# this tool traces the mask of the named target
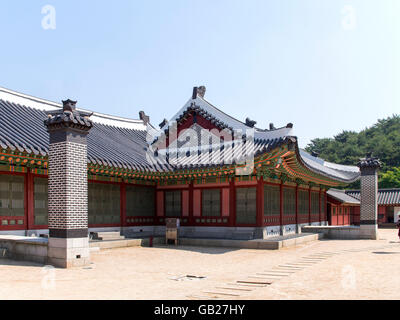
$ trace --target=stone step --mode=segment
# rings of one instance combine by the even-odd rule
[[[155,237],[154,232],[150,231],[144,231],[140,232],[130,231],[129,230],[124,232],[124,236],[128,238],[140,238]]]
[[[96,240],[108,241],[115,240],[123,240],[126,238],[123,236],[104,236],[96,238]]]
[[[254,232],[250,231],[231,232],[225,233],[204,230],[202,231],[195,231],[190,233],[183,236],[185,238],[211,239],[222,239],[241,240],[253,240],[254,238]]]
[[[112,240],[122,240],[126,238],[123,236],[121,236],[120,232],[94,232],[92,233],[93,237],[93,240],[111,241]]]
[[[108,232],[94,232],[94,235],[101,237],[104,236],[120,236],[120,232],[118,231],[112,231]]]

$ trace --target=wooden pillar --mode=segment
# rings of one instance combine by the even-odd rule
[[[233,177],[229,185],[230,191],[230,195],[229,199],[230,203],[230,207],[229,226],[234,227],[236,224],[236,201],[235,182],[235,178]]]
[[[298,226],[299,225],[299,221],[298,204],[298,184],[296,184],[295,193],[295,212],[296,228],[297,232],[300,233]]]
[[[120,226],[122,227],[126,226],[126,185],[123,181],[120,186]]]
[[[191,226],[193,226],[195,222],[193,214],[193,182],[190,182],[189,185],[189,190],[188,188],[189,194],[189,211],[188,224]]]
[[[308,191],[309,191],[308,198],[308,200],[309,204],[308,202],[309,217],[309,224],[311,224],[311,186]]]
[[[261,178],[257,181],[257,194],[256,198],[257,204],[257,214],[256,223],[257,227],[262,227],[264,224],[264,186],[263,177],[259,177]]]
[[[321,225],[322,220],[321,211],[322,207],[321,203],[322,205],[322,197],[321,190],[320,188],[319,195],[319,221]]]
[[[282,230],[283,222],[283,212],[284,214],[283,209],[283,184],[281,181],[280,188],[280,219],[281,233],[283,233],[283,228]]]
[[[30,230],[34,228],[34,179],[33,174],[32,174],[30,169],[28,167],[28,170],[25,176],[25,206],[26,226],[27,230]]]

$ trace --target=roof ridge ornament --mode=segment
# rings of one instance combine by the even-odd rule
[[[92,114],[85,112],[78,111],[76,108],[77,101],[68,99],[62,101],[63,105],[62,109],[47,112],[48,118],[43,121],[49,132],[61,128],[72,128],[84,132],[88,132],[93,126],[93,122],[89,118]]]
[[[164,118],[163,121],[159,124],[160,130],[162,128],[170,122],[168,120]]]
[[[202,98],[204,98],[206,91],[206,87],[204,86],[198,86],[200,87],[195,87],[193,88],[193,92],[192,99],[196,99],[198,96]]]
[[[365,157],[364,158],[360,158],[360,160],[357,165],[360,169],[368,168],[377,169],[381,168],[381,163],[379,159],[375,157],[374,158],[371,151],[367,152]]]
[[[63,105],[63,111],[69,111],[73,113],[76,111],[76,107],[77,101],[74,101],[70,99],[67,99],[62,101]]]
[[[144,111],[140,111],[139,113],[140,121],[141,119],[146,126],[149,122],[150,124],[150,117],[147,115],[146,115]]]
[[[251,119],[247,117],[245,121],[246,126],[248,126],[252,128],[254,128],[254,127],[257,122],[253,120],[251,120]]]

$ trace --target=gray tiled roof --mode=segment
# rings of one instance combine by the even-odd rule
[[[379,189],[378,192],[378,205],[396,205],[400,206],[400,188],[392,188],[390,189]],[[360,190],[348,190],[347,189],[346,194],[358,200],[360,200]]]
[[[176,163],[162,164],[163,162],[146,157],[146,152],[148,145],[146,141],[150,132],[147,131],[143,121],[137,120],[123,119],[96,113],[89,118],[93,121],[93,126],[88,135],[88,163],[138,170],[157,170],[161,171],[195,167],[210,166],[210,164],[201,165],[195,155],[186,156],[186,150],[178,150],[185,153],[185,157],[180,157]],[[44,121],[47,117],[46,111],[59,109],[60,105],[55,103],[17,93],[0,87],[0,146],[5,149],[17,150],[23,152],[38,154],[45,156],[48,152],[49,136],[44,125]],[[249,149],[256,156],[291,141],[296,141],[297,157],[302,164],[310,170],[334,180],[349,183],[358,179],[360,174],[358,167],[333,164],[312,156],[297,147],[297,138],[293,138],[293,128],[291,124],[278,129],[266,130],[255,128],[254,133],[254,144],[235,144],[229,163],[237,163]],[[178,119],[191,105],[198,106],[217,124],[234,129],[250,129],[246,124],[229,116],[199,96],[198,98],[189,100],[173,119]],[[223,155],[217,152],[205,153],[202,157],[210,156],[217,167],[225,162],[216,158],[223,159]],[[158,131],[150,125],[150,131],[159,135],[167,128]]]
[[[358,167],[354,166],[342,165],[329,162],[317,157],[315,157],[300,148],[299,153],[303,161],[308,168],[313,171],[329,177],[333,179],[342,181],[347,183],[351,183],[359,179],[360,175],[360,171]]]
[[[91,163],[117,167],[142,170],[147,169],[152,169],[152,165],[146,160],[146,131],[130,129],[106,125],[98,123],[95,123],[88,135],[88,159]],[[25,152],[46,155],[48,151],[49,137],[43,122],[47,119],[47,115],[44,111],[5,101],[0,99],[0,147]]]
[[[345,190],[340,190],[332,188],[327,191],[328,196],[329,196],[340,202],[344,204],[348,204],[359,205],[360,203],[361,202],[357,199],[351,196],[346,194]]]

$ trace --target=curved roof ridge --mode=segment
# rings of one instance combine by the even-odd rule
[[[326,165],[326,163],[330,164],[330,163],[321,158],[315,157],[310,154],[304,150],[299,148],[298,150],[300,159],[303,161],[304,165],[312,170],[320,173],[323,175],[337,179],[342,181],[346,183],[350,183],[355,181],[360,178],[360,173],[359,168],[354,166],[350,166],[340,165],[342,169],[341,170]],[[348,170],[343,170],[347,168]],[[357,168],[357,170],[354,169]]]
[[[62,108],[62,104],[45,99],[38,98],[34,96],[25,94],[2,87],[0,87],[0,99],[24,106],[29,107],[33,109],[44,111],[53,111]],[[125,127],[131,129],[142,130],[146,130],[146,127],[141,119],[132,119],[124,117],[110,115],[104,113],[96,112],[86,109],[81,108],[77,108],[78,111],[93,113],[91,117],[92,121],[108,125],[119,127]]]

